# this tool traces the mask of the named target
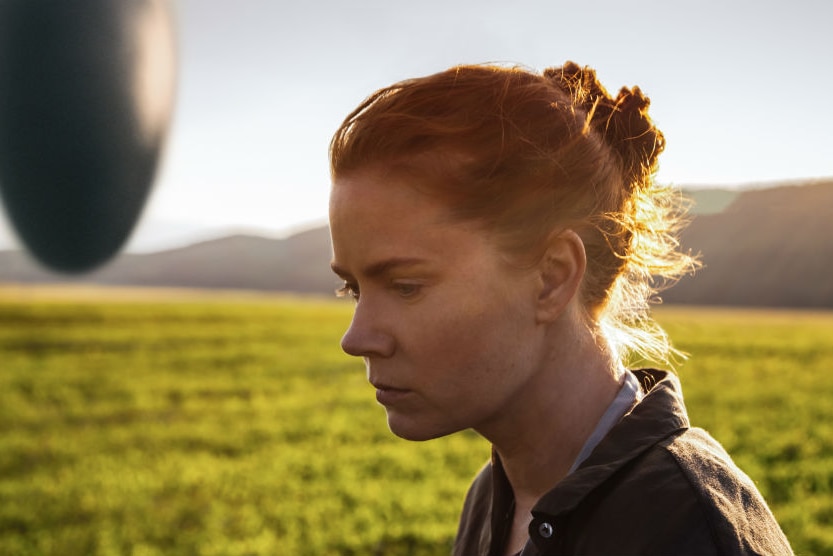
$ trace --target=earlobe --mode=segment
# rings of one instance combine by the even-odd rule
[[[558,318],[577,294],[586,269],[586,256],[584,244],[579,235],[572,230],[568,229],[554,234],[549,238],[547,248],[539,263],[540,288],[537,301],[537,317],[539,322],[551,322]]]

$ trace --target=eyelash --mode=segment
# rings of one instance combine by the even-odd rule
[[[336,296],[340,298],[351,297],[357,301],[359,298],[360,293],[357,285],[349,283],[345,281],[344,284],[335,291]]]

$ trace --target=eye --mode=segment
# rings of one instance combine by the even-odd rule
[[[351,296],[354,300],[358,301],[360,295],[359,288],[357,284],[345,281],[344,284],[335,291],[336,296],[340,298]]]
[[[395,283],[391,286],[397,293],[400,297],[407,298],[413,297],[420,293],[422,286],[421,284],[409,283]]]

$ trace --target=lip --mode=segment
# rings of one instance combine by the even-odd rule
[[[376,400],[382,405],[387,406],[394,405],[400,402],[411,394],[413,394],[411,390],[392,387],[386,385],[380,384],[378,385],[374,385],[376,388]]]

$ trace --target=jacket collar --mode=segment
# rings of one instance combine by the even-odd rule
[[[574,472],[563,479],[556,487],[541,498],[531,511],[535,517],[554,516],[571,511],[593,490],[603,483],[621,468],[660,441],[690,426],[682,398],[679,380],[671,372],[654,370],[633,371],[639,380],[645,395],[639,404],[616,425],[609,432],[590,455]]]
[[[676,376],[666,371],[652,370],[632,371],[639,381],[644,394],[642,400],[612,428],[587,459],[572,473],[567,476],[539,500],[531,511],[536,521],[551,520],[561,514],[565,514],[573,510],[593,491],[620,469],[660,441],[682,430],[689,428],[689,422],[682,398],[680,383]],[[486,546],[490,548],[487,554],[502,554],[514,506],[512,490],[497,453],[493,447],[490,473],[492,498],[491,503],[491,527],[481,529],[480,545],[482,554]]]

